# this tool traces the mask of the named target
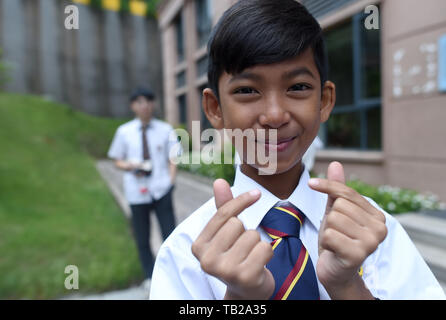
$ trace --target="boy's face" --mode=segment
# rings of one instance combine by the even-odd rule
[[[308,49],[300,55],[292,59],[278,63],[267,65],[257,65],[234,75],[223,73],[219,81],[220,104],[211,89],[205,89],[203,99],[203,105],[210,121],[218,129],[252,129],[256,132],[260,129],[264,129],[266,133],[266,139],[256,134],[255,142],[248,138],[244,137],[242,162],[246,164],[246,146],[257,144],[268,152],[277,152],[277,167],[276,174],[286,172],[300,162],[304,154],[316,136],[321,123],[327,120],[335,102],[335,87],[333,83],[327,81],[322,89],[319,73],[314,61],[312,50]],[[268,133],[273,129],[277,129],[277,142],[268,141]],[[256,162],[250,165],[258,169],[260,165]]]
[[[132,102],[131,103],[131,108],[132,110],[139,119],[144,122],[148,122],[151,118],[153,113],[154,107],[154,101],[150,100],[143,96],[139,96],[137,99]]]

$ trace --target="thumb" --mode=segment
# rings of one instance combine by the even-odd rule
[[[327,180],[341,182],[339,183],[345,184],[345,178],[344,169],[341,163],[336,161],[330,163],[327,170]],[[326,208],[326,212],[329,212],[336,198],[330,195],[328,195],[327,205]]]
[[[336,161],[334,161],[329,164],[327,171],[327,179],[330,180],[337,181],[342,183],[345,184],[345,176],[343,167],[341,163]]]
[[[222,179],[218,179],[214,181],[213,187],[215,200],[216,208],[218,209],[222,206],[227,202],[233,199],[233,196],[231,191],[230,186],[226,180]]]

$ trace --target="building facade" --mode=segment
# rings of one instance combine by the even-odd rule
[[[128,1],[129,11],[123,12],[120,7],[121,0],[92,1],[88,0],[0,0],[0,49],[2,53],[0,57],[8,67],[10,79],[4,86],[6,91],[42,95],[49,99],[69,104],[75,109],[95,115],[117,117],[128,117],[132,115],[129,105],[129,96],[136,86],[143,85],[150,86],[162,102],[162,85],[158,79],[162,79],[160,44],[157,21],[154,17],[143,15],[146,10],[143,2],[134,0]],[[78,29],[67,28],[65,24],[71,13],[70,5],[78,8]],[[92,3],[103,4],[102,8],[93,7]]]
[[[325,173],[329,162],[335,160],[343,163],[348,177],[357,177],[368,183],[393,185],[436,194],[446,202],[446,125],[446,94],[442,85],[446,54],[440,43],[446,42],[446,0],[425,0],[422,5],[415,0],[300,0],[320,22],[324,31],[330,67],[329,78],[337,84],[337,102],[330,120],[322,126],[319,135],[324,143],[324,149],[318,152],[314,169],[315,173]],[[159,7],[159,25],[161,33],[164,87],[165,115],[170,123],[191,129],[191,121],[201,120],[202,128],[209,126],[201,107],[201,93],[207,84],[207,69],[206,44],[211,30],[225,10],[237,0],[164,0]]]

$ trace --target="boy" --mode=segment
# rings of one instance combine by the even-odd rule
[[[241,0],[226,11],[213,31],[209,44],[209,88],[203,91],[203,109],[215,129],[232,129],[277,130],[277,140],[252,141],[246,137],[245,144],[260,144],[270,152],[277,152],[276,172],[269,175],[261,174],[262,166],[258,162],[248,163],[243,155],[232,189],[223,179],[214,182],[214,196],[180,225],[165,242],[158,253],[151,290],[151,299],[369,299],[444,298],[444,293],[433,275],[398,222],[382,210],[371,200],[365,198],[346,186],[342,164],[334,162],[329,165],[326,179],[309,179],[309,174],[302,164],[301,158],[317,134],[321,123],[326,122],[335,103],[335,85],[327,80],[326,65],[320,26],[304,7],[294,0]]]
[[[148,288],[154,265],[154,258],[149,246],[150,232],[150,211],[154,210],[160,224],[163,238],[166,239],[175,227],[175,221],[172,200],[172,191],[176,174],[176,166],[168,156],[172,145],[169,135],[174,129],[168,124],[152,117],[155,106],[155,95],[147,88],[137,88],[130,97],[130,105],[137,118],[120,126],[117,131],[111,145],[108,156],[115,160],[116,167],[125,171],[124,178],[124,189],[126,198],[130,205],[132,215],[131,219],[140,259],[146,279],[144,286]]]

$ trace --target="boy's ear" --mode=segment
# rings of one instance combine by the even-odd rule
[[[336,88],[334,83],[330,81],[326,81],[323,88],[322,89],[322,94],[320,110],[321,121],[322,123],[327,121],[335,105],[336,99]]]
[[[203,92],[202,100],[202,104],[204,112],[207,118],[213,127],[218,130],[224,128],[224,125],[222,113],[219,101],[212,89],[206,88]]]

